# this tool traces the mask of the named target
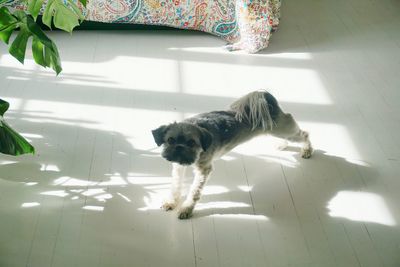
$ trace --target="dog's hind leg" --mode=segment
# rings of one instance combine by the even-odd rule
[[[163,209],[167,211],[172,210],[176,207],[180,200],[181,195],[182,183],[184,178],[186,167],[176,163],[173,163],[172,166],[173,167],[172,172],[172,179],[170,195],[168,197],[164,202],[162,206]]]
[[[289,141],[295,142],[299,142],[303,144],[302,148],[301,149],[301,156],[304,158],[309,158],[311,157],[313,152],[313,148],[309,138],[309,133],[300,129],[296,134],[288,138]]]
[[[179,210],[178,215],[179,219],[188,219],[192,214],[194,208],[197,202],[201,198],[201,193],[207,181],[212,170],[212,166],[208,164],[204,165],[195,166],[194,173],[195,174],[194,179],[186,199],[182,204]]]
[[[282,113],[278,117],[273,128],[269,133],[274,136],[280,138],[287,140],[291,142],[302,143],[301,156],[304,158],[310,158],[313,152],[313,148],[309,137],[309,133],[300,129],[297,123],[291,114]]]

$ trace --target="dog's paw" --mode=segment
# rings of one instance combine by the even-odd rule
[[[175,209],[177,205],[177,202],[172,200],[167,200],[165,201],[164,201],[162,205],[162,209],[166,210],[164,211],[169,211]]]
[[[307,159],[311,157],[312,156],[313,150],[312,148],[303,149],[305,148],[301,149],[301,157]]]
[[[182,220],[187,219],[188,219],[192,216],[193,208],[192,206],[188,206],[184,207],[181,207],[178,213],[178,218]]]

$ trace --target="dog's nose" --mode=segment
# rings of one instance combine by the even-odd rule
[[[182,151],[184,147],[181,145],[177,145],[175,149],[176,149],[177,152],[181,152]]]

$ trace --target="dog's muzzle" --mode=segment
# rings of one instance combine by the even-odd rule
[[[169,161],[172,162],[178,163],[182,165],[192,165],[196,160],[196,156],[192,153],[188,153],[183,146],[176,146],[171,152],[171,150],[167,152],[165,150],[162,154],[163,158],[164,158]]]

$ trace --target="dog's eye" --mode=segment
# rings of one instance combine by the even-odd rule
[[[173,138],[171,137],[167,139],[167,142],[171,145],[175,144],[176,140]]]
[[[197,143],[192,139],[188,141],[187,144],[189,147],[192,147]]]

